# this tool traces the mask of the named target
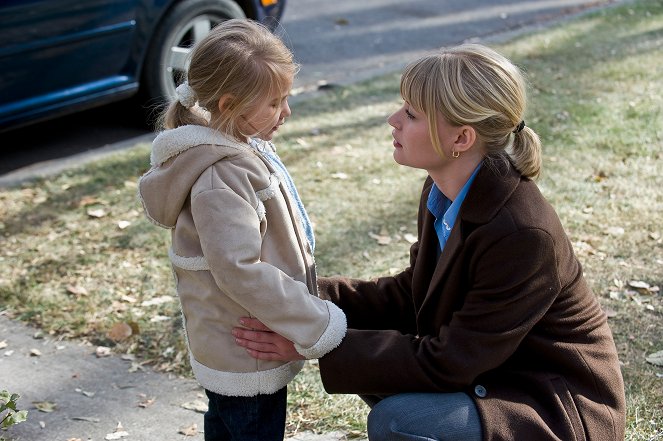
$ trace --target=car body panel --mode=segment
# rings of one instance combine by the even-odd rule
[[[178,0],[5,0],[0,3],[0,130],[14,127],[126,98],[138,92],[144,59],[153,34],[160,21]],[[249,8],[246,15],[264,22],[270,11],[281,11],[272,7],[260,8],[257,1],[237,1],[244,8]],[[276,6],[283,7],[282,1]]]

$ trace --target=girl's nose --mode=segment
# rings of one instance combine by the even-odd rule
[[[281,111],[282,118],[286,118],[290,116],[291,114],[291,110],[288,103],[287,99],[285,99]]]

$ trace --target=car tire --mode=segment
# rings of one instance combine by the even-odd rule
[[[184,80],[190,47],[205,36],[212,27],[225,20],[233,18],[246,18],[245,14],[238,4],[231,0],[183,0],[169,10],[159,24],[152,38],[145,60],[141,82],[142,96],[150,107],[159,106],[170,100],[175,94],[175,87]]]

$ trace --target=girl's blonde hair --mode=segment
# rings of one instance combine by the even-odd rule
[[[477,44],[464,44],[453,48],[445,48],[435,54],[424,57],[406,67],[401,79],[401,96],[417,110],[424,113],[428,120],[431,140],[438,153],[443,155],[437,131],[438,112],[453,126],[469,125],[474,128],[486,151],[486,157],[492,160],[509,159],[522,175],[534,179],[541,173],[541,143],[537,134],[528,127],[519,127],[524,116],[526,104],[526,92],[525,81],[520,70],[506,58],[490,48]]]
[[[242,133],[237,123],[241,116],[250,112],[263,100],[274,95],[288,92],[287,88],[298,70],[298,65],[294,62],[292,53],[279,38],[266,27],[257,22],[246,19],[232,19],[223,22],[211,30],[207,36],[195,45],[192,51],[186,80],[195,93],[200,108],[208,111],[210,115],[205,115],[194,107],[186,108],[177,99],[173,100],[163,114],[161,120],[161,127],[167,129],[189,124],[209,126],[211,120],[219,123],[217,129],[239,139],[253,135],[248,133]],[[220,98],[225,95],[231,97],[225,104],[223,113],[219,110],[218,105]]]

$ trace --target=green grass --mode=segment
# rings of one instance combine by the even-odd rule
[[[525,70],[531,86],[527,124],[540,134],[544,143],[544,173],[538,184],[560,213],[590,283],[609,314],[626,381],[628,412],[627,440],[651,440],[663,438],[663,369],[645,362],[646,355],[663,349],[663,296],[660,291],[629,288],[629,281],[643,281],[654,287],[663,285],[663,247],[661,215],[663,208],[663,3],[651,0],[628,3],[495,46]],[[158,370],[188,375],[179,314],[166,253],[168,234],[146,222],[136,196],[136,180],[147,169],[149,146],[142,146],[42,181],[0,191],[0,305],[8,314],[33,324],[58,337],[83,339],[149,360]],[[398,77],[395,73],[293,105],[293,115],[276,143],[293,176],[315,224],[317,243],[316,257],[319,273],[369,277],[392,273],[406,265],[423,173],[395,165],[391,157],[391,134],[385,118],[399,106]],[[355,396],[328,396],[322,389],[315,364],[309,364],[290,386],[289,434],[306,429],[317,431],[340,430],[363,437],[367,407]],[[118,322],[130,323],[136,332],[129,339],[115,343],[106,334]],[[157,298],[165,301],[154,305],[142,303]],[[389,238],[389,244],[378,244],[377,237]]]

